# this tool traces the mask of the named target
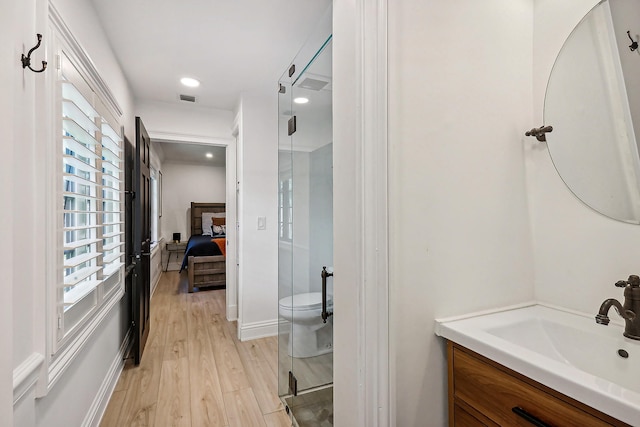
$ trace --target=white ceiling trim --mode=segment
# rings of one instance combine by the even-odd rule
[[[194,143],[210,145],[218,145],[227,146],[235,140],[232,138],[210,137],[210,136],[187,134],[156,131],[148,131],[150,139],[159,142],[179,142]]]

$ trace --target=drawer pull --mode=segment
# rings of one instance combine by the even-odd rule
[[[513,412],[533,425],[537,427],[551,427],[550,425],[540,420],[536,417],[530,414],[523,409],[517,406],[512,408],[512,412]]]

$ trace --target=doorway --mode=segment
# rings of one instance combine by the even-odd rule
[[[165,243],[172,243],[174,233],[180,234],[180,240],[186,245],[191,234],[190,211],[191,202],[206,203],[226,203],[226,319],[237,320],[237,286],[236,253],[237,218],[235,184],[236,180],[235,139],[224,140],[219,139],[212,143],[202,142],[194,142],[176,135],[176,139],[151,139],[157,167],[162,180],[161,214],[158,236],[166,239],[161,244],[162,254],[154,268],[161,270],[179,270],[182,263],[183,252],[167,252],[164,247]]]

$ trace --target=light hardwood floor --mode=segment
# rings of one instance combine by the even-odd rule
[[[277,338],[273,337],[241,342],[237,338],[235,322],[225,320],[225,290],[208,290],[187,294],[186,276],[173,272],[163,273],[151,302],[151,314],[150,333],[140,365],[136,367],[128,360],[101,422],[101,427],[168,426],[289,427],[291,423],[277,394]]]

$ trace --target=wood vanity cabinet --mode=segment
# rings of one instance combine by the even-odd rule
[[[624,426],[628,425],[545,386],[480,355],[449,341],[448,346],[449,410],[449,426],[468,427],[482,426],[523,427],[541,426],[572,427]]]

